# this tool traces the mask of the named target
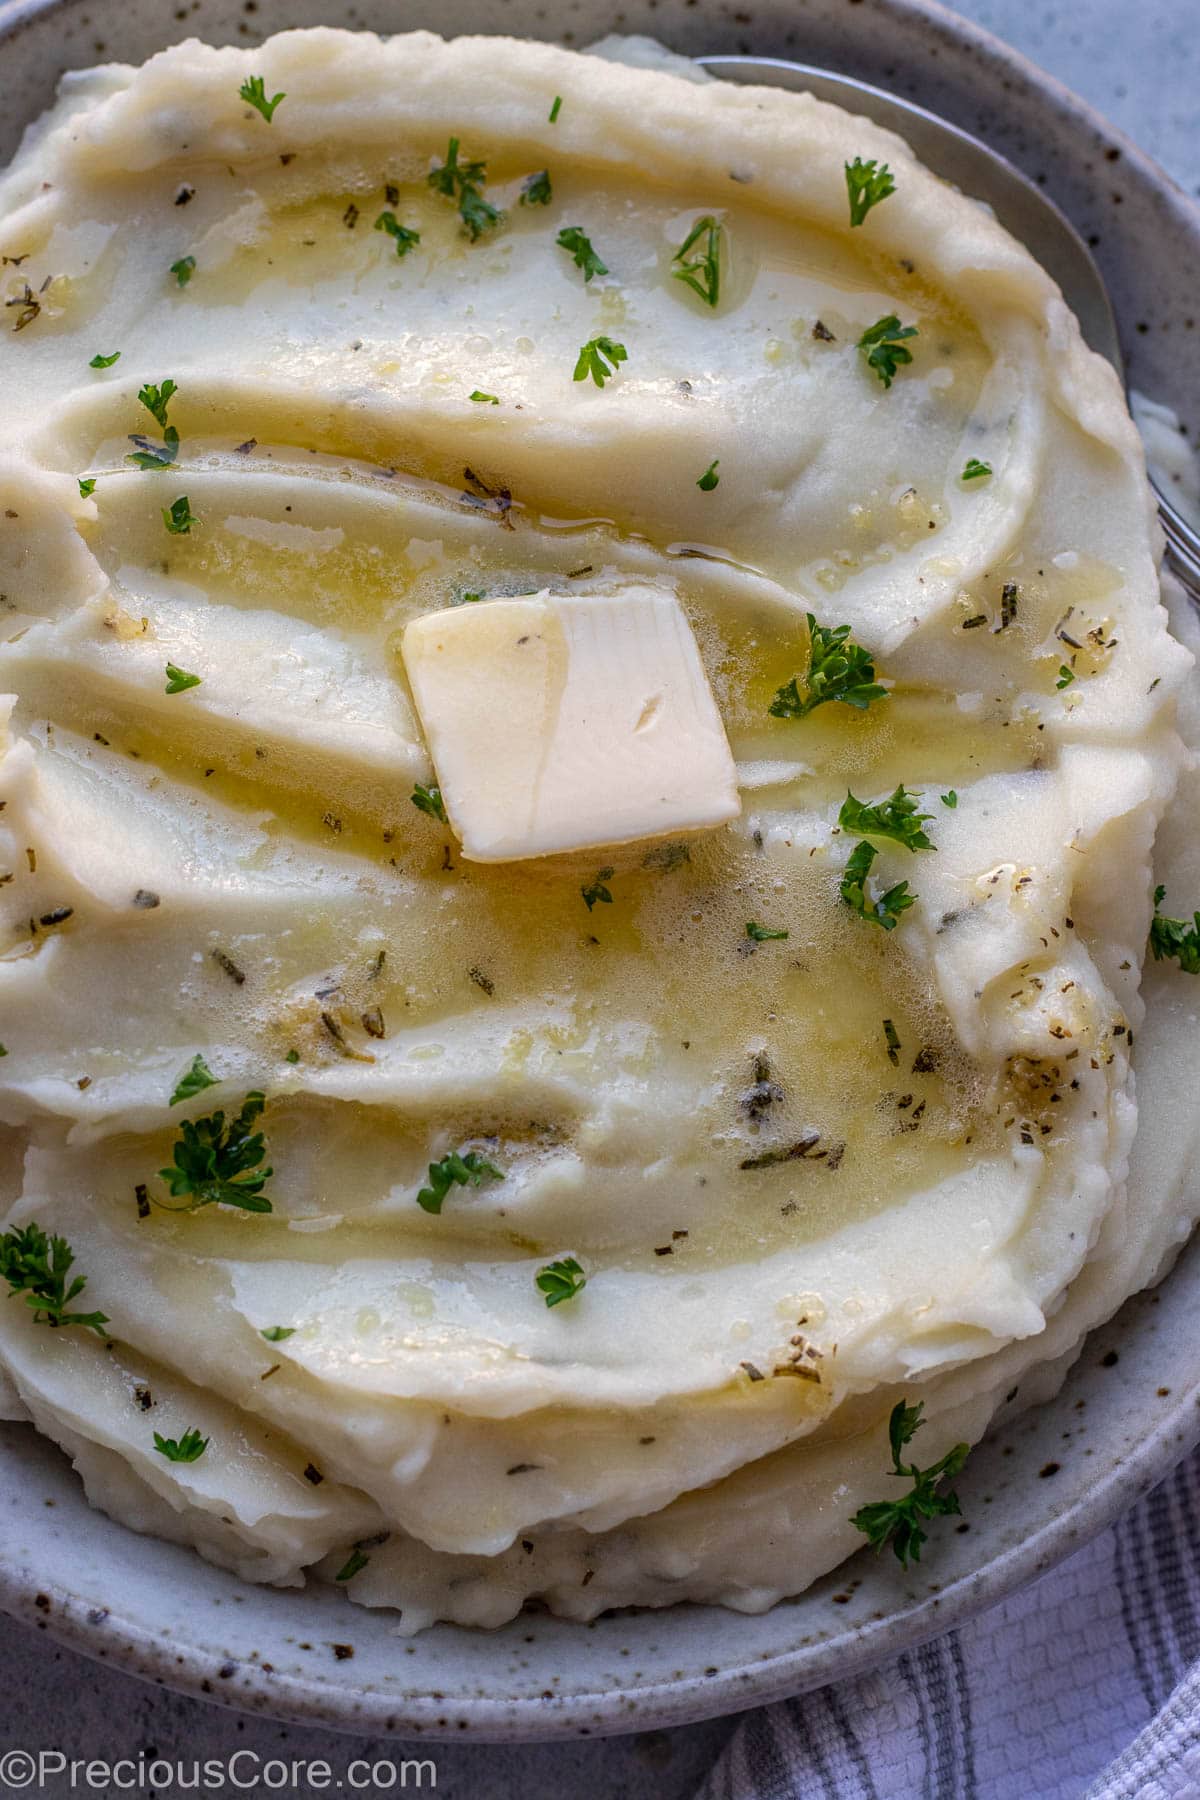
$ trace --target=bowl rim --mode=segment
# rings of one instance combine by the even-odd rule
[[[721,1669],[708,1681],[688,1676],[639,1683],[636,1689],[576,1689],[556,1698],[464,1696],[452,1704],[462,1723],[446,1724],[447,1699],[420,1692],[332,1684],[315,1677],[243,1663],[236,1686],[214,1687],[212,1659],[197,1646],[181,1657],[176,1640],[112,1606],[99,1622],[93,1605],[62,1579],[32,1581],[18,1558],[0,1545],[0,1609],[82,1654],[173,1690],[233,1711],[358,1734],[476,1742],[533,1742],[674,1726],[740,1712],[856,1675],[965,1622],[1015,1592],[1108,1528],[1200,1442],[1200,1368],[1148,1431],[1083,1494],[1032,1534],[940,1588],[833,1637]],[[979,63],[1121,151],[1123,158],[1190,236],[1200,238],[1200,208],[1165,169],[1090,103],[1000,38],[936,0],[876,0],[876,7],[974,53]],[[0,47],[45,16],[86,0],[0,0]]]
[[[449,1708],[468,1724],[447,1723],[448,1698],[426,1692],[342,1687],[303,1675],[243,1663],[237,1686],[213,1686],[214,1662],[202,1651],[181,1660],[176,1640],[108,1607],[100,1629],[93,1607],[60,1581],[32,1582],[0,1555],[0,1609],[78,1652],[144,1679],[232,1711],[358,1735],[415,1736],[432,1741],[514,1743],[597,1737],[682,1725],[738,1713],[860,1675],[888,1659],[956,1628],[1044,1574],[1114,1523],[1200,1443],[1200,1370],[1134,1451],[1118,1459],[1081,1500],[1067,1507],[1036,1532],[943,1587],[833,1639],[776,1652],[752,1664],[727,1668],[703,1683],[692,1676],[638,1683],[636,1710],[630,1710],[628,1689],[574,1689],[560,1697],[457,1697]]]

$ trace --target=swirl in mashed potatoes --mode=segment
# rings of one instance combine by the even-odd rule
[[[184,44],[147,63],[72,76],[1,184],[0,691],[10,695],[0,769],[0,1089],[7,1226],[63,1235],[107,1331],[51,1330],[18,1300],[0,1307],[0,1359],[12,1406],[71,1455],[96,1506],[260,1581],[292,1584],[313,1568],[415,1629],[435,1619],[498,1625],[535,1595],[568,1616],[694,1598],[754,1610],[800,1590],[863,1542],[850,1517],[888,1487],[887,1415],[899,1397],[925,1404],[922,1461],[978,1438],[1014,1386],[1036,1393],[1180,1236],[1177,1169],[1127,1202],[1152,846],[1181,767],[1174,708],[1190,659],[1167,632],[1141,448],[1113,372],[1089,352],[1051,280],[985,212],[919,167],[901,140],[806,96],[696,81],[523,42],[285,33],[252,52]],[[262,1093],[259,1211],[164,1182],[183,1129]],[[844,625],[877,694],[802,708],[813,649]],[[871,806],[916,794],[929,849],[839,824],[848,793]],[[850,224],[845,164],[887,161],[896,189]],[[191,1462],[161,1452],[192,1430],[208,1444]],[[869,358],[874,326],[912,360]],[[876,852],[857,891],[848,865],[862,841]],[[190,1068],[213,1083],[171,1101]]]

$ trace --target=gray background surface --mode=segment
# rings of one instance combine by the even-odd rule
[[[244,1750],[264,1759],[325,1758],[339,1776],[353,1758],[434,1758],[437,1785],[419,1790],[471,1800],[681,1800],[698,1786],[733,1725],[729,1720],[602,1741],[526,1746],[421,1745],[359,1739],[253,1719],[166,1692],[58,1647],[40,1634],[5,1620],[0,1626],[0,1751],[16,1746],[35,1751],[53,1746],[73,1758],[225,1758]],[[952,9],[1005,39],[1092,102],[1151,153],[1192,196],[1200,195],[1200,33],[1196,32],[1197,0],[1158,0],[1158,4],[1130,4],[1130,0],[1064,0],[1064,4],[1041,4],[1036,0],[961,0]],[[248,1792],[252,1763],[247,1758],[237,1767],[243,1786],[202,1790],[211,1793]],[[71,1792],[64,1778],[41,1791],[57,1795]],[[311,1788],[287,1784],[275,1792],[307,1795]],[[367,1793],[401,1792],[396,1786],[363,1789]],[[415,1773],[404,1792],[417,1792]]]

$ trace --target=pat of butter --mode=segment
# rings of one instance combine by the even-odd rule
[[[740,811],[735,769],[721,720],[689,624],[674,594],[657,587],[629,585],[606,595],[559,596],[548,593],[465,605],[423,616],[406,627],[402,654],[448,815],[466,859],[484,862],[517,860],[716,827]]]

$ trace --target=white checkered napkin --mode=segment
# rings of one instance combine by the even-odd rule
[[[968,1624],[863,1676],[745,1716],[697,1800],[1133,1800],[1200,1800],[1200,1458],[1199,1451],[1110,1530],[1031,1587]]]

